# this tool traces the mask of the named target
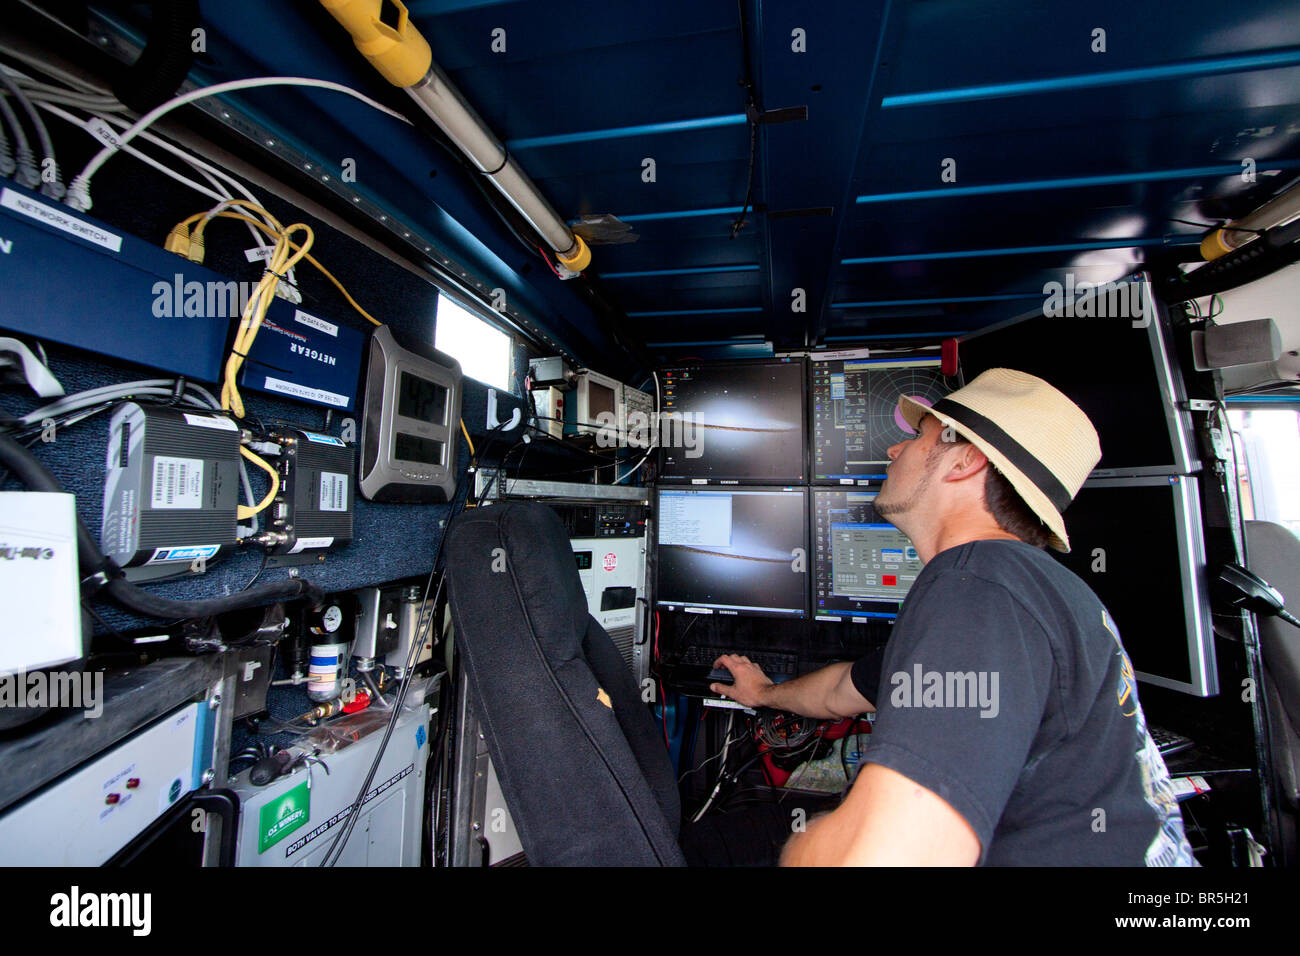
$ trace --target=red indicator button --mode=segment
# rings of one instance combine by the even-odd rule
[[[118,803],[121,799],[119,793],[111,793],[106,796],[105,803],[111,805]]]
[[[140,783],[140,778],[129,778],[125,785],[127,789],[135,789],[139,787]]]
[[[884,586],[897,586],[897,576],[893,575],[882,575],[882,582]]]

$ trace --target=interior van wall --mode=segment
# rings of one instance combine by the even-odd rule
[[[304,567],[302,574],[331,593],[429,573],[450,506],[375,504],[356,495],[353,543],[328,554],[323,565]],[[438,288],[380,253],[291,208],[263,190],[253,190],[282,224],[304,221],[316,231],[312,252],[372,315],[389,325],[400,342],[433,344]],[[139,237],[160,244],[172,226],[187,215],[212,207],[212,201],[145,168],[129,157],[117,156],[95,178],[91,215]],[[77,499],[78,512],[97,539],[100,534],[109,412],[63,430],[53,444],[36,443],[32,449]],[[195,599],[228,595],[242,589],[260,569],[262,549],[251,547],[213,563],[204,574],[145,587],[168,598]],[[69,394],[107,384],[170,375],[60,346],[47,346],[52,370]],[[256,282],[261,272],[243,256],[252,239],[241,222],[216,223],[207,230],[207,266],[235,280]],[[336,412],[326,430],[324,408],[244,390],[247,409],[264,422],[280,421],[338,435],[342,417]],[[309,264],[296,269],[305,308],[329,320],[365,332],[371,328]],[[78,170],[98,144],[78,131],[75,139],[51,120],[62,167]],[[471,433],[484,433],[487,387],[471,379],[465,379],[463,417]],[[160,623],[128,613],[107,602],[98,602],[95,609],[110,626],[122,630]],[[12,414],[30,412],[38,402],[27,388],[0,388],[0,407]],[[287,569],[265,569],[257,580],[261,584],[287,576]],[[461,477],[470,457],[462,436],[458,443]],[[50,262],[51,282],[76,281]],[[258,468],[249,468],[255,492],[266,489]],[[522,347],[516,349],[516,366],[527,368]],[[159,320],[159,336],[166,336],[168,320]],[[504,418],[520,402],[503,403]],[[18,485],[9,481],[0,487],[17,491]],[[498,453],[510,443],[493,442]],[[201,383],[216,393],[216,383]]]

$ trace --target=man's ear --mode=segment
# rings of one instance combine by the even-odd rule
[[[951,456],[947,469],[942,478],[946,481],[963,481],[983,474],[989,463],[986,455],[973,444],[968,443],[961,446],[957,453]]]

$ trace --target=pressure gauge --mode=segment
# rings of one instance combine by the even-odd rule
[[[330,605],[325,610],[322,616],[321,622],[326,632],[333,633],[337,631],[343,622],[343,613],[341,609],[338,605]]]

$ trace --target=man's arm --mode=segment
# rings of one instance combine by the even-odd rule
[[[805,833],[795,835],[787,844],[782,859],[783,866],[972,866],[979,860],[980,841],[967,821],[939,796],[892,769],[869,763],[864,766],[843,805],[811,823]]]
[[[791,712],[811,718],[836,720],[874,711],[874,706],[858,691],[851,678],[852,663],[846,662],[836,663],[785,683],[776,684],[766,677],[760,667],[741,655],[728,654],[720,657],[714,662],[714,667],[724,667],[733,675],[734,685],[715,683],[710,685],[711,691],[736,701],[748,707],[762,707]]]

